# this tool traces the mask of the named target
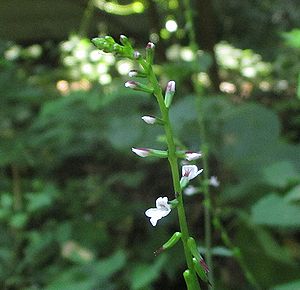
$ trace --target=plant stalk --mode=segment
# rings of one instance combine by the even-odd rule
[[[190,271],[194,280],[193,283],[194,290],[201,290],[197,276],[196,272],[195,272],[192,260],[192,256],[188,248],[187,243],[188,238],[190,237],[187,224],[185,211],[183,201],[182,192],[180,184],[180,178],[178,166],[178,162],[176,154],[176,148],[174,140],[173,135],[172,129],[169,117],[169,110],[165,106],[161,88],[151,66],[148,69],[148,77],[150,82],[154,89],[154,94],[158,102],[164,124],[164,128],[167,141],[168,149],[168,158],[171,170],[174,190],[177,196],[178,204],[177,208],[180,228],[182,235],[182,240],[186,261],[188,268]]]
[[[211,199],[209,190],[209,186],[208,182],[210,174],[208,160],[209,156],[209,152],[208,147],[206,143],[206,137],[205,126],[201,111],[202,105],[202,91],[196,79],[192,77],[193,81],[193,85],[197,96],[196,101],[196,107],[198,110],[198,122],[200,127],[201,149],[203,153],[203,161],[204,177],[205,181],[203,185],[204,201],[204,221],[205,243],[205,247],[206,249],[205,258],[210,271],[208,274],[209,279],[212,284],[212,290],[214,289],[214,271],[212,255],[212,230],[211,223],[212,225],[211,216]],[[196,37],[193,20],[193,13],[191,4],[190,0],[183,0],[184,8],[184,12],[190,45],[193,52],[197,57],[199,48],[196,41]]]

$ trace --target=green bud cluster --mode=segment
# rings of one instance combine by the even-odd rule
[[[95,38],[92,39],[92,43],[99,49],[107,53],[113,53],[117,55],[122,57],[126,57],[132,59],[136,58],[138,54],[133,48],[129,40],[126,36],[122,35],[121,34],[120,39],[121,44],[116,43],[114,39],[110,36],[99,37]]]

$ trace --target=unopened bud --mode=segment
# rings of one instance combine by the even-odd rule
[[[125,87],[127,88],[136,89],[137,87],[137,83],[133,81],[128,81],[125,83]]]
[[[169,81],[166,88],[165,95],[165,104],[167,108],[169,108],[172,102],[173,97],[175,93],[175,81]]]
[[[128,38],[124,35],[120,35],[120,41],[122,45],[123,43],[123,45],[128,47],[132,47],[130,42]]]
[[[131,77],[138,77],[145,78],[146,76],[146,74],[140,71],[136,70],[131,70],[130,72],[129,70],[128,76]]]
[[[150,149],[144,148],[132,148],[132,152],[133,152],[139,156],[142,157],[148,157],[150,154]]]
[[[152,64],[153,63],[154,55],[154,51],[155,45],[151,42],[149,42],[146,47],[146,59],[148,63],[148,64]]]
[[[141,83],[133,81],[128,81],[125,83],[125,87],[140,91],[146,92],[149,93],[153,93],[153,88],[147,86]]]
[[[143,116],[142,118],[145,123],[150,124],[155,124],[156,122],[156,118],[152,116]]]
[[[191,161],[199,159],[202,155],[203,154],[199,152],[187,151],[185,153],[185,159],[189,161]]]
[[[183,274],[187,288],[187,290],[191,290],[195,289],[194,283],[195,283],[192,275],[190,271],[191,270],[185,270]]]
[[[149,41],[146,47],[146,49],[152,49],[152,51],[155,47],[154,43],[150,42]]]
[[[133,58],[135,59],[139,59],[141,56],[140,52],[136,51],[134,51],[133,54]]]
[[[207,271],[205,270],[206,268],[202,267],[201,263],[200,261],[200,265],[196,258],[192,258],[193,262],[194,268],[197,274],[201,280],[209,284],[210,285],[211,285],[210,281],[209,281],[207,276],[208,270]],[[205,264],[204,260],[202,260],[204,262]],[[207,267],[207,266],[205,263],[206,266]]]
[[[150,156],[162,158],[167,158],[168,156],[168,152],[166,151],[153,149],[145,148],[132,148],[132,151],[136,154],[141,157],[146,157]]]

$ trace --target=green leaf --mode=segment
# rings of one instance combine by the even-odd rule
[[[285,199],[288,202],[300,202],[300,185],[298,185],[292,189],[286,194]]]
[[[279,285],[272,288],[271,290],[299,290],[300,288],[300,280],[297,280],[284,284]]]
[[[253,221],[255,224],[281,227],[292,228],[300,228],[300,206],[295,205],[287,203],[285,199],[275,194],[269,194],[258,201],[252,208],[251,216]]]
[[[161,269],[166,260],[166,256],[162,255],[152,264],[139,264],[135,267],[133,271],[130,279],[131,281],[131,289],[135,290],[136,289],[140,289],[149,285],[159,277]]]
[[[281,161],[273,164],[265,168],[263,172],[264,178],[265,180],[269,185],[282,188],[287,186],[290,182],[299,179],[299,177],[297,173],[297,171],[291,162],[287,161]]]
[[[24,227],[26,224],[28,219],[28,215],[25,213],[18,213],[13,216],[12,217],[10,221],[10,225],[15,228],[19,229]]]

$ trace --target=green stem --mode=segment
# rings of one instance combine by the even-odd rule
[[[190,236],[189,233],[186,218],[183,201],[182,192],[180,184],[180,178],[178,166],[178,162],[176,154],[176,148],[174,140],[173,135],[172,129],[169,117],[169,111],[165,106],[161,88],[151,66],[148,69],[148,77],[150,82],[154,89],[154,94],[157,100],[162,116],[164,123],[164,128],[166,136],[168,147],[168,158],[171,170],[174,190],[177,196],[178,204],[177,208],[180,228],[182,235],[182,239],[186,261],[188,268],[190,271],[192,276],[194,288],[193,290],[201,290],[196,273],[193,266],[192,257],[187,245],[187,241]]]
[[[78,34],[82,37],[86,37],[88,33],[89,28],[91,20],[92,20],[93,13],[95,8],[94,1],[95,0],[89,0],[86,8],[83,15],[80,25]]]
[[[215,214],[213,218],[213,223],[216,229],[220,232],[222,241],[223,241],[224,245],[232,251],[234,257],[240,266],[244,273],[246,278],[248,281],[255,289],[260,290],[261,288],[257,282],[255,278],[249,269],[239,248],[233,244],[226,230],[223,226],[218,215],[219,214]]]
[[[202,93],[201,88],[195,78],[193,78],[193,85],[197,95],[196,105],[198,112],[198,122],[200,127],[201,149],[203,153],[203,161],[204,177],[205,181],[203,185],[204,199],[204,211],[205,245],[206,251],[205,258],[210,271],[208,274],[209,279],[212,284],[212,290],[214,289],[214,271],[212,255],[212,240],[211,217],[211,200],[208,181],[210,176],[209,169],[208,158],[209,156],[208,147],[206,143],[206,137],[205,126],[201,111],[202,105]],[[187,28],[191,49],[197,57],[199,48],[196,41],[196,36],[194,28],[193,19],[193,13],[191,4],[190,0],[183,0],[184,7],[184,11]]]

